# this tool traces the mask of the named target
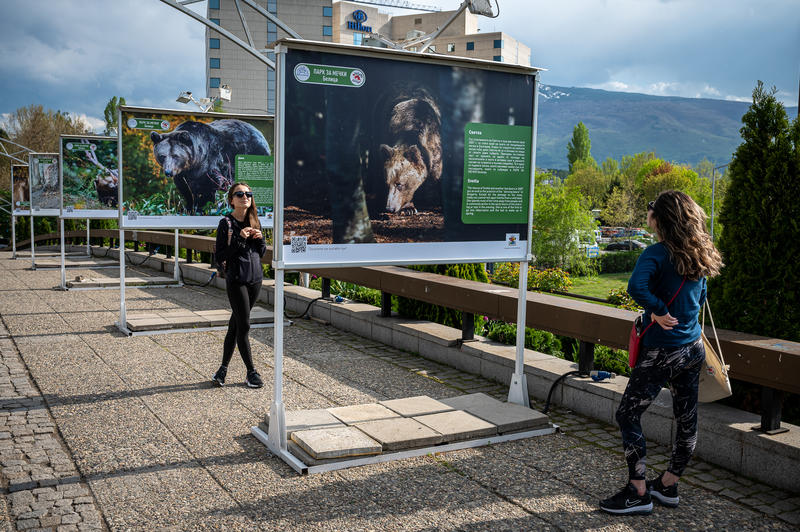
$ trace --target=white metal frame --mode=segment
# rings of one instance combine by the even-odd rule
[[[60,154],[56,153],[36,152],[28,152],[29,181],[29,204],[31,220],[30,227],[31,270],[36,270],[35,257],[35,227],[34,217],[60,216],[60,209],[55,209],[35,210],[32,200],[33,192],[33,168],[32,159],[41,156],[51,157],[57,159],[57,165],[61,166]],[[61,174],[59,169],[59,181],[61,178]],[[63,227],[61,236],[63,240]]]
[[[467,440],[453,443],[395,452],[391,452],[365,457],[360,457],[316,465],[307,465],[288,451],[289,450],[273,445],[274,440],[258,426],[251,427],[251,433],[275,454],[284,460],[289,466],[302,475],[322,473],[355,467],[439,453],[478,447],[552,434],[559,430],[559,426],[552,424],[545,428],[512,433],[471,440]],[[272,432],[270,423],[269,433]]]
[[[275,160],[275,177],[273,247],[274,252],[273,263],[275,274],[274,314],[282,317],[284,304],[284,285],[283,236],[284,176],[285,169],[284,152],[285,146],[286,56],[290,48],[336,50],[354,50],[352,46],[312,43],[305,43],[301,41],[283,40],[275,49],[277,63],[276,80]],[[325,471],[449,450],[451,446],[440,446],[367,458],[315,467],[305,465],[288,451],[283,392],[283,362],[284,340],[283,322],[275,321],[274,346],[274,375],[273,398],[270,407],[268,435],[256,426],[250,431],[275,454],[279,456],[298,472],[304,473]],[[511,71],[525,72],[534,76],[531,156],[527,246],[524,260],[520,262],[520,269],[517,323],[517,338],[515,368],[508,394],[509,402],[530,407],[526,375],[524,373],[524,338],[526,318],[527,271],[531,256],[532,221],[535,178],[535,152],[538,114],[537,109],[538,69],[524,69],[518,68]],[[456,444],[451,444],[453,449],[471,447],[554,432],[554,427],[547,432],[533,431],[529,434],[508,435],[509,439],[489,438]],[[429,61],[431,56],[421,57],[417,54],[404,55],[408,52],[385,50],[366,51],[362,49],[355,51],[357,55],[392,57],[403,53],[403,59]],[[498,67],[486,61],[470,61],[468,65],[461,61],[436,59],[436,62],[464,66],[482,65],[480,67],[508,71],[509,67]],[[419,265],[425,261],[414,261]]]

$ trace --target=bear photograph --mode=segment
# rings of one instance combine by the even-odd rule
[[[122,107],[121,112],[122,169],[122,214],[132,211],[138,216],[217,216],[228,213],[229,208],[224,196],[236,180],[237,165],[243,165],[239,156],[246,155],[255,159],[272,161],[273,122],[271,117],[236,116],[213,113],[198,114]],[[257,202],[260,217],[272,212],[271,204],[263,201]],[[253,178],[254,192],[259,193],[260,178],[271,179],[271,174]],[[270,181],[268,196],[272,194]]]
[[[28,165],[20,165],[14,164],[12,167],[11,179],[12,185],[12,203],[14,211],[28,211],[29,207],[29,169]]]
[[[60,210],[61,205],[59,175],[59,158],[58,154],[30,154],[29,159],[31,211],[48,210]]]
[[[307,245],[503,241],[508,233],[527,238],[526,218],[519,223],[463,223],[463,193],[465,174],[465,133],[468,123],[498,124],[500,128],[520,126],[530,136],[533,114],[533,75],[449,65],[442,62],[406,61],[363,55],[348,55],[312,50],[292,50],[286,57],[285,117],[285,144],[283,228],[284,245],[292,244],[293,238],[304,238]],[[363,73],[362,85],[328,84],[306,75],[326,68],[332,71],[356,70]]]
[[[118,143],[117,138],[85,136],[61,136],[62,175],[62,196],[63,206],[66,211],[76,213],[85,210],[101,210],[108,211],[109,217],[117,215],[119,174],[118,169]]]

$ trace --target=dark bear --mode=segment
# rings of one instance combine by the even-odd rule
[[[406,97],[401,96],[389,112],[388,121],[388,133],[392,144],[381,144],[380,149],[384,164],[384,178],[388,191],[385,209],[391,213],[413,214],[417,212],[412,200],[417,189],[429,178],[439,180],[442,173],[441,115],[437,104],[425,89],[417,89]]]
[[[205,124],[193,121],[184,122],[173,131],[165,134],[152,132],[153,149],[156,159],[163,169],[166,176],[171,177],[184,200],[185,210],[190,213],[201,213],[207,203],[214,201],[216,191],[227,191],[234,181],[235,158],[236,154],[261,155],[271,155],[270,148],[264,136],[253,126],[243,121],[232,119],[224,119]]]

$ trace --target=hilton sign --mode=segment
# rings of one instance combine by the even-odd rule
[[[367,20],[367,14],[362,10],[356,10],[351,14],[353,20],[347,20],[347,29],[357,31],[372,33],[372,27],[361,24]]]

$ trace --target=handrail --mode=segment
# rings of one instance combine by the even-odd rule
[[[302,270],[326,278],[353,283],[388,293],[512,323],[516,321],[518,289],[437,275],[395,266],[314,269]],[[637,313],[629,311],[537,292],[527,292],[526,326],[578,339],[585,342],[623,349],[627,349],[630,326]],[[726,330],[717,329],[722,350],[731,368],[730,374],[732,378],[796,394],[800,393],[800,343]],[[126,230],[124,238],[168,246],[174,245],[174,235],[170,232]],[[214,237],[199,235],[179,235],[179,247],[204,252],[214,252]],[[92,229],[92,238],[119,238],[119,230]],[[83,231],[66,231],[65,238],[86,238]],[[59,233],[36,236],[36,241],[59,239]],[[267,264],[272,261],[272,250],[269,245],[262,262]],[[29,241],[18,242],[18,247],[28,245]]]

